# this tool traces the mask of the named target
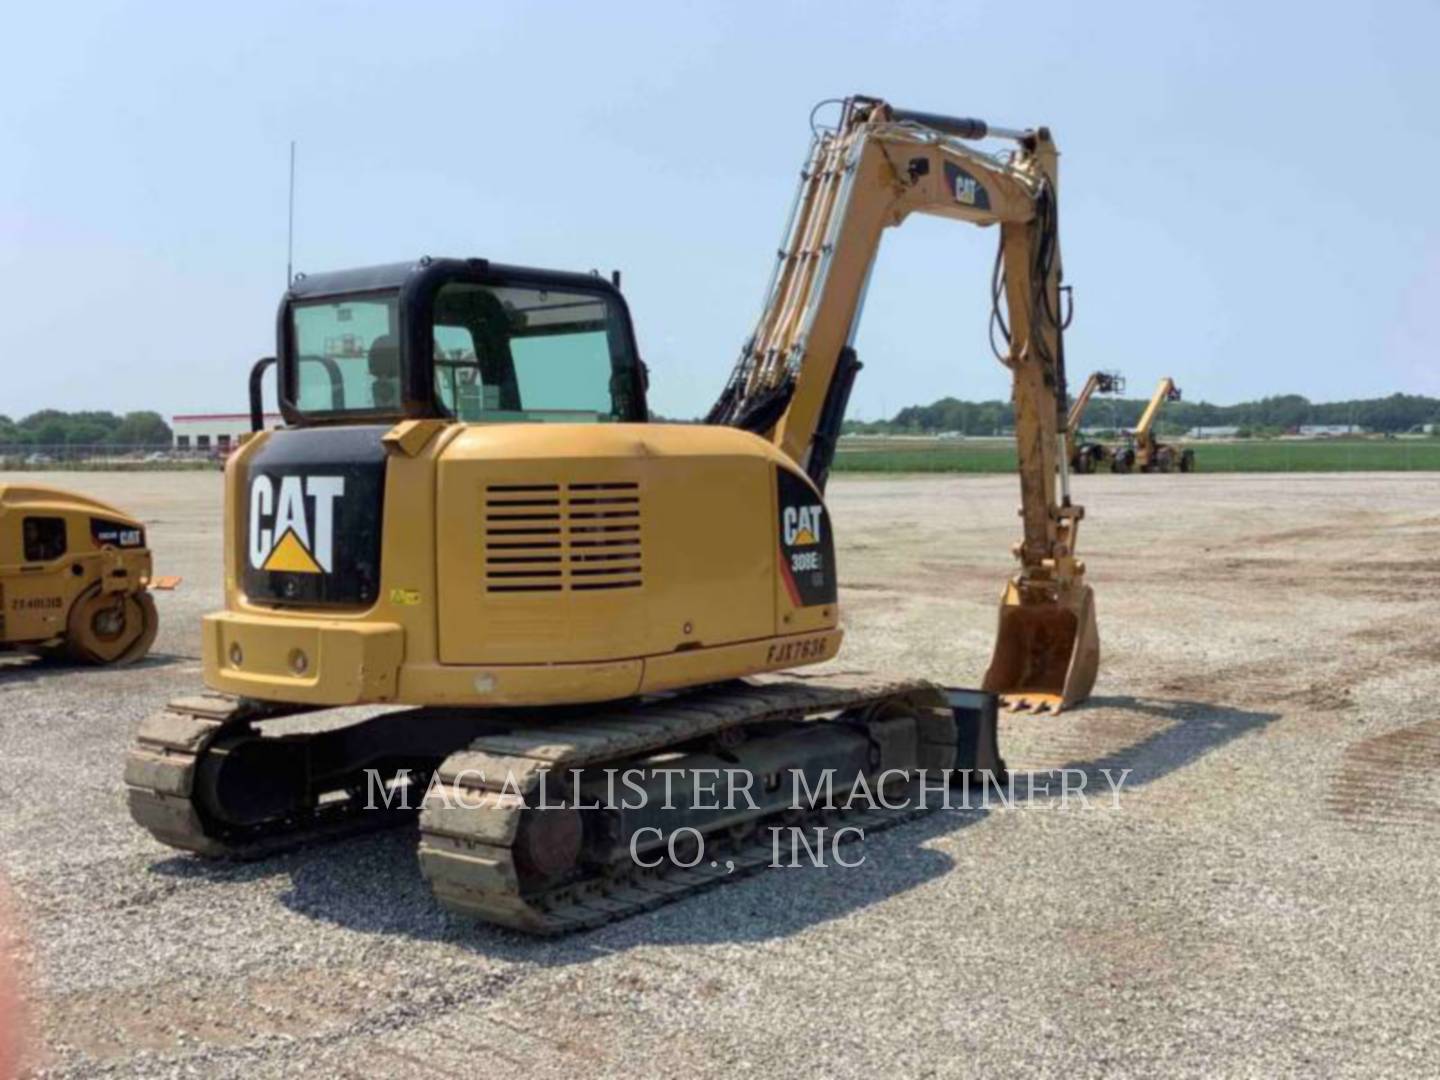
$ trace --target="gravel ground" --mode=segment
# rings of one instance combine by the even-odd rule
[[[861,867],[769,871],[624,923],[559,941],[537,941],[447,916],[428,897],[413,857],[414,833],[395,832],[241,866],[212,865],[165,850],[128,821],[120,780],[123,752],[141,718],[200,681],[198,614],[220,604],[220,477],[209,473],[29,476],[106,496],[149,521],[160,572],[184,575],[180,591],[158,597],[164,625],[152,659],[129,671],[95,671],[12,663],[0,668],[0,864],[22,927],[16,952],[27,973],[38,1072],[55,1076],[450,1075],[516,1067],[531,1076],[721,1075],[752,1068],[781,1076],[969,1075],[1012,1067],[1073,1075],[1437,1074],[1440,1054],[1433,1004],[1440,992],[1440,713],[1433,702],[1440,669],[1440,482],[1432,475],[1080,477],[1077,484],[1105,654],[1095,700],[1058,718],[1005,718],[1000,736],[1012,766],[1132,769],[1118,802],[937,813],[866,840]],[[849,636],[840,664],[974,684],[983,669],[1017,520],[1010,478],[838,478],[832,488]]]

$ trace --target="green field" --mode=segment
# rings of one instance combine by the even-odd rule
[[[1273,440],[1193,444],[1198,472],[1440,471],[1440,440],[1358,439],[1309,440]],[[1014,445],[1007,440],[963,440],[879,438],[842,440],[834,463],[835,472],[902,472],[1003,473],[1016,469]]]

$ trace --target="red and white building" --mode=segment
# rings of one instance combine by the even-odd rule
[[[238,441],[239,437],[251,431],[249,413],[228,413],[224,414],[195,414],[173,415],[171,422],[175,451],[209,451],[228,452]],[[278,428],[283,423],[279,413],[265,413],[264,426],[268,429]]]

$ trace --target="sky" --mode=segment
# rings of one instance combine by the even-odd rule
[[[1440,394],[1440,204],[1432,190],[1440,170],[1440,4],[1422,3],[845,3],[248,3],[25,5],[10,8],[0,114],[0,412],[17,417],[43,407],[180,412],[243,411],[250,362],[273,351],[275,311],[285,284],[288,148],[298,141],[295,268],[312,272],[442,254],[577,271],[620,269],[651,380],[651,409],[672,417],[707,411],[755,320],[808,143],[810,107],[820,99],[864,92],[912,109],[980,117],[1005,127],[1050,126],[1061,151],[1061,243],[1077,310],[1066,344],[1072,377],[1098,367],[1122,370],[1135,397],[1171,374],[1191,399],[1225,403],[1288,392],[1322,401],[1402,392]],[[849,415],[869,420],[942,397],[1008,398],[1008,381],[985,339],[994,231],[918,216],[885,237],[856,345],[863,364]]]

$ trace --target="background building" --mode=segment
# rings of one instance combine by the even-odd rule
[[[173,448],[180,451],[214,450],[228,451],[240,436],[251,431],[249,413],[232,413],[228,414],[190,414],[172,416]],[[283,423],[279,413],[265,413],[264,424],[267,429],[278,428]]]

